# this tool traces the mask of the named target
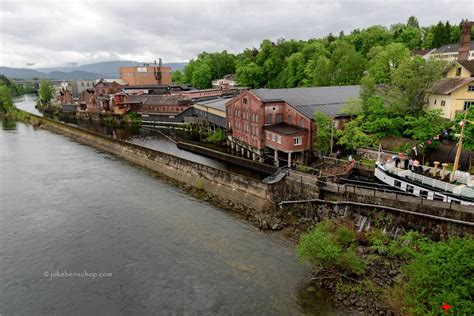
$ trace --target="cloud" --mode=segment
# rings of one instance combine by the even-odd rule
[[[73,62],[81,64],[108,60],[127,59],[151,61],[161,57],[165,62],[186,61],[203,51],[209,52],[226,50],[236,53],[246,48],[257,47],[264,38],[274,39],[283,38],[306,39],[324,36],[331,32],[335,34],[342,30],[346,32],[376,24],[387,25],[406,21],[409,15],[416,15],[422,25],[433,24],[440,20],[458,23],[469,12],[474,12],[474,1],[458,1],[436,0],[429,2],[418,0],[403,1],[397,0],[372,0],[348,1],[342,0],[306,1],[250,1],[246,0],[216,1],[209,0],[197,1],[131,1],[5,1],[0,2],[0,66],[26,67],[28,63],[35,63],[34,67],[58,66]]]

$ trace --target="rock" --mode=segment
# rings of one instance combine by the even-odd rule
[[[277,230],[279,227],[280,226],[276,223],[272,225],[271,229],[273,230]]]
[[[399,284],[402,283],[403,279],[403,275],[401,274],[398,275],[393,278],[393,280],[394,282]]]

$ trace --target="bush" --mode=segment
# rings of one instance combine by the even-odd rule
[[[355,248],[356,242],[356,233],[352,228],[344,225],[338,226],[328,219],[319,223],[309,232],[302,236],[297,246],[297,254],[301,259],[310,261],[314,265],[321,269],[334,271],[345,274],[360,274],[364,272],[365,268],[365,261],[357,255]]]
[[[433,315],[440,314],[440,306],[447,302],[452,308],[451,313],[457,315],[474,315],[474,266],[474,241],[473,237],[460,238],[456,237],[445,241],[424,243],[420,244],[420,252],[415,252],[413,261],[401,269],[408,282],[404,286],[404,310],[410,314],[419,315]]]
[[[212,133],[212,134],[207,137],[207,140],[212,143],[218,143],[226,139],[226,137],[222,129],[218,128]]]

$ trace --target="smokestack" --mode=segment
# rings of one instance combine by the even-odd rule
[[[460,25],[461,29],[460,44],[458,54],[458,60],[460,61],[464,60],[468,60],[471,43],[471,28],[473,24],[474,26],[474,22],[470,21],[471,22],[465,21],[460,23],[462,24]]]

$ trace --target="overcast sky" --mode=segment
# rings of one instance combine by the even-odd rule
[[[156,1],[124,0],[80,1],[67,0],[57,1],[10,1],[0,0],[0,66],[35,68],[66,65],[72,63],[84,64],[102,61],[121,60],[152,61],[161,57],[164,62],[186,61],[203,51],[227,51],[237,53],[248,47],[257,47],[263,38],[305,39],[324,36],[330,32],[337,34],[342,30],[348,32],[355,28],[363,28],[376,24],[388,26],[400,22],[405,22],[410,15],[416,15],[421,25],[428,25],[441,20],[457,24],[463,18],[474,19],[474,0],[421,0],[344,0],[282,1],[273,0],[185,1]]]

